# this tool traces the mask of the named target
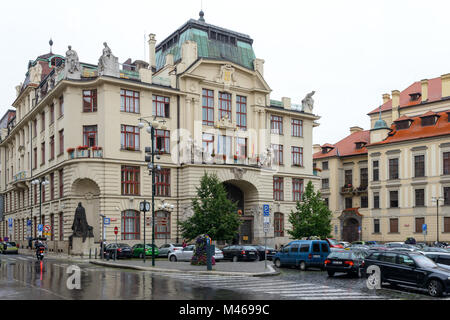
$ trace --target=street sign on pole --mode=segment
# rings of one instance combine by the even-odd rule
[[[270,216],[270,206],[266,204],[264,205],[263,206],[263,215],[266,217]]]
[[[114,234],[117,235],[118,233],[118,229],[117,225],[114,229]]]
[[[104,225],[110,225],[111,219],[110,218],[106,218],[105,216],[104,221]]]

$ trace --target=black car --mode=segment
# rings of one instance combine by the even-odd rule
[[[423,256],[424,255],[434,261],[436,264],[450,267],[450,253],[438,252],[423,252]]]
[[[251,246],[239,245],[230,245],[232,246],[227,246],[222,249],[224,257],[224,260],[231,260],[234,262],[236,262],[240,260],[249,261],[253,261],[258,260],[259,257],[258,252],[255,248]]]
[[[369,277],[372,273],[368,274],[366,270],[372,266],[377,266],[380,270],[380,279],[381,283],[387,282],[394,286],[399,285],[406,285],[426,289],[431,296],[435,297],[440,296],[445,292],[450,293],[450,270],[439,266],[433,261],[422,254],[417,252],[387,251],[378,251],[372,253],[364,259],[364,274]]]
[[[258,259],[261,260],[265,260],[266,256],[267,258],[267,260],[272,260],[273,256],[275,255],[277,251],[273,248],[269,247],[265,247],[264,245],[248,245],[255,248],[258,252]]]
[[[325,265],[325,269],[329,276],[333,276],[337,272],[346,273],[350,275],[359,275],[359,271],[364,265],[364,259],[369,253],[365,250],[341,250],[336,251],[332,251],[328,256],[324,263]]]
[[[127,244],[121,243],[115,244],[117,243],[113,243],[106,246],[104,252],[107,259],[113,259],[115,255],[117,259],[118,258],[131,258],[132,256],[132,248]]]

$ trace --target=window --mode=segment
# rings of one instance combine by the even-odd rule
[[[41,164],[42,166],[45,162],[45,142],[41,143]]]
[[[302,120],[292,119],[291,123],[292,131],[292,136],[297,137],[303,137],[303,122]]]
[[[443,155],[443,174],[445,175],[450,174],[450,152],[444,152]]]
[[[120,92],[121,102],[120,111],[134,113],[139,113],[140,105],[140,93],[138,92],[129,90],[121,89]]]
[[[389,159],[389,178],[390,180],[394,180],[399,178],[398,165],[398,158],[394,158],[396,159]]]
[[[83,126],[83,145],[86,146],[90,147],[97,146],[97,126],[95,125],[93,126]]]
[[[444,217],[444,232],[450,232],[450,217]]]
[[[436,118],[435,116],[431,116],[429,117],[425,117],[421,118],[421,125],[424,126],[430,126],[435,124],[435,120]]]
[[[320,252],[320,246],[319,242],[313,242],[312,248],[313,246],[313,252]]]
[[[140,168],[138,167],[126,166],[122,166],[121,169],[121,187],[122,195],[139,195],[140,183]]]
[[[398,208],[399,206],[398,195],[398,191],[391,191],[389,192],[390,196],[390,207],[393,208]]]
[[[283,181],[283,177],[274,177],[273,180],[273,188],[274,200],[279,201],[284,201],[284,194]]]
[[[97,91],[98,90],[95,89],[91,90],[83,90],[83,112],[96,112],[97,110]]]
[[[277,237],[284,237],[284,214],[279,212],[276,212],[274,215],[274,236]]]
[[[352,170],[345,170],[345,174],[344,172],[345,178],[345,185],[346,187],[350,185],[351,187],[352,185]]]
[[[397,130],[400,130],[409,128],[410,124],[410,121],[408,120],[404,121],[400,121],[396,123],[396,126]]]
[[[54,173],[50,173],[50,200],[54,200]]]
[[[170,184],[171,186],[170,179],[170,169],[161,169],[161,171],[156,174],[155,177],[155,195],[158,196],[166,196],[170,197]]]
[[[50,139],[50,156],[49,160],[53,160],[55,156],[55,145],[54,136],[51,136]]]
[[[41,115],[41,132],[45,130],[45,112],[42,112]]]
[[[37,137],[37,119],[34,119],[33,122],[33,137]]]
[[[415,232],[418,233],[422,233],[422,226],[425,222],[425,218],[415,218]]]
[[[59,213],[59,241],[63,241],[64,239],[64,228],[63,213]]]
[[[161,153],[166,153],[166,154],[170,153],[170,131],[164,130],[155,130],[155,144],[156,142],[155,150],[160,152]]]
[[[294,252],[297,253],[299,249],[299,244],[292,244],[290,247],[290,252]]]
[[[367,187],[368,185],[368,169],[366,168],[360,168],[360,186],[363,187]]]
[[[349,209],[353,207],[352,198],[348,197],[349,198],[345,198],[345,209]]]
[[[445,187],[443,188],[444,192],[444,205],[450,205],[450,187]]]
[[[213,153],[214,147],[214,135],[205,133],[203,133],[202,138],[203,151],[205,155],[210,155]]]
[[[366,196],[361,196],[361,208],[368,208],[368,197]]]
[[[398,233],[398,218],[391,218],[390,221],[390,233]]]
[[[37,148],[34,148],[33,151],[33,169],[36,169],[37,167]]]
[[[374,209],[378,209],[380,208],[379,193],[374,193],[374,197],[373,195],[374,199],[373,197],[374,203],[373,207]]]
[[[274,151],[274,164],[277,165],[283,165],[283,145],[278,145],[272,144],[272,147]]]
[[[374,233],[380,233],[380,220],[378,219],[374,219]]]
[[[419,155],[414,157],[414,163],[415,177],[424,177],[425,175],[425,166],[424,155]]]
[[[379,181],[379,161],[373,161],[373,181]]]
[[[140,130],[138,126],[121,125],[121,149],[132,150],[139,150],[140,148]]]
[[[300,251],[301,252],[309,252],[310,248],[310,245],[308,244],[301,244]]]
[[[202,92],[202,115],[203,125],[213,126],[214,124],[214,92],[211,90],[203,89]]]
[[[170,239],[170,213],[166,211],[158,211],[156,212],[155,213],[155,237],[158,239]]]
[[[321,251],[324,252],[329,252],[329,246],[326,244],[325,243],[321,243]]]
[[[59,101],[59,117],[63,116],[64,114],[64,96],[60,96]]]
[[[415,205],[416,207],[420,206],[424,206],[424,189],[415,189]]]
[[[54,104],[51,104],[50,107],[50,124],[53,124],[55,119],[54,114]]]
[[[241,159],[245,159],[247,156],[247,139],[245,138],[236,138],[236,153],[237,157]]]
[[[303,148],[301,147],[292,147],[292,165],[302,167],[303,165]]]
[[[127,210],[122,212],[121,217],[121,228],[122,232],[121,237],[122,240],[140,240],[140,213],[134,210]]]
[[[292,179],[293,195],[293,201],[300,201],[302,200],[303,186],[303,180],[301,179]]]
[[[329,179],[327,178],[323,179],[322,180],[322,189],[328,189],[329,187]]]
[[[322,170],[328,170],[329,168],[328,161],[324,161],[322,164]]]
[[[60,155],[64,153],[64,129],[63,129],[59,131],[59,153]]]
[[[59,196],[61,199],[64,195],[64,191],[63,193],[64,187],[63,174],[63,170],[59,170]]]
[[[233,156],[232,155],[231,145],[232,141],[232,137],[228,136],[219,136],[218,145],[218,154],[221,155],[225,155],[229,157]]]
[[[283,134],[283,117],[271,115],[271,133],[276,134]]]
[[[219,109],[218,107],[219,113],[219,120],[220,120],[226,116],[227,116],[230,121],[231,121],[232,117],[231,116],[231,94],[220,92],[219,95]]]
[[[236,96],[236,117],[237,117],[236,121],[237,127],[241,129],[242,130],[246,130],[247,128],[247,98],[243,96]]]

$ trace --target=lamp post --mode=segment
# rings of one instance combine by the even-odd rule
[[[148,164],[149,173],[152,175],[152,201],[151,199],[152,207],[152,266],[155,266],[155,254],[153,249],[155,240],[155,211],[154,207],[155,185],[155,174],[162,169],[160,166],[155,166],[154,162],[155,154],[158,160],[160,158],[156,151],[155,134],[155,130],[161,126],[161,129],[165,129],[164,125],[165,121],[157,121],[154,115],[151,122],[144,118],[140,118],[138,126],[141,130],[147,125],[146,131],[151,135],[151,147],[146,147],[145,150],[146,155],[145,160]],[[145,254],[145,247],[144,249],[144,256]]]
[[[432,197],[432,201],[435,202],[436,202],[436,209],[437,207],[436,216],[436,229],[437,235],[436,233],[437,245],[439,242],[439,210],[438,212],[439,205],[439,201],[441,200],[445,200],[441,197]]]
[[[50,184],[48,183],[50,182],[43,177],[42,178],[34,179],[31,183],[36,186],[38,183],[39,185],[39,202],[40,200],[39,209],[40,223],[38,224],[42,225],[42,186],[45,185],[43,186]],[[42,234],[41,235],[42,237]]]

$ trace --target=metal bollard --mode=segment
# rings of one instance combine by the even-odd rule
[[[97,248],[95,248],[95,259],[97,259]]]
[[[91,247],[89,250],[89,259],[91,259]]]

